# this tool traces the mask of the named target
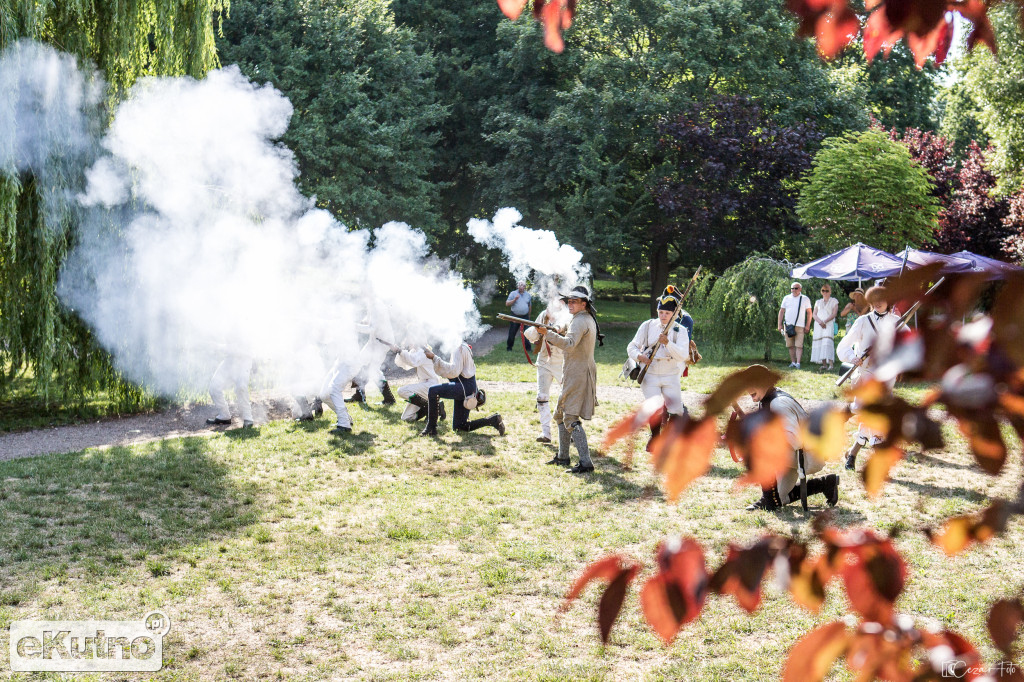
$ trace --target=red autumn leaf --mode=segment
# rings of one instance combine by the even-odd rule
[[[993,642],[1009,659],[1012,655],[1012,646],[1017,637],[1019,627],[1024,623],[1024,606],[1019,599],[1002,599],[995,602],[990,610],[987,620],[987,626]]]
[[[628,567],[613,578],[599,601],[598,612],[598,623],[602,644],[607,645],[612,626],[621,610],[622,605],[630,584],[634,578],[639,568],[636,564]]]
[[[990,412],[975,412],[969,417],[956,415],[959,428],[963,434],[968,440],[976,460],[981,468],[987,473],[994,475],[1000,474],[1006,460],[1007,450],[995,416]]]
[[[575,582],[565,598],[559,610],[563,611],[567,610],[573,601],[578,597],[588,584],[594,580],[601,580],[612,582],[623,573],[631,570],[635,573],[640,566],[629,559],[617,554],[612,554],[596,561],[589,565],[584,572]]]
[[[898,682],[913,682],[915,676],[911,665],[912,640],[895,630],[887,630],[875,622],[862,623],[852,638],[846,653],[846,662],[851,671],[856,672],[858,680],[890,680]]]
[[[664,405],[664,398],[659,395],[645,400],[637,408],[615,423],[604,436],[603,447],[607,449],[624,438],[633,434],[642,429],[646,428],[656,421],[660,421]]]
[[[673,420],[651,444],[652,462],[655,468],[665,476],[664,485],[669,501],[675,502],[683,490],[696,479],[702,476],[710,469],[712,452],[718,441],[717,425],[714,418],[707,417],[698,421],[679,419]]]
[[[730,423],[726,436],[730,446],[738,451],[747,468],[747,472],[737,481],[738,485],[752,484],[762,488],[775,484],[777,475],[793,465],[794,458],[793,449],[789,441],[783,418],[766,410],[762,410],[747,415],[735,422]]]
[[[866,492],[872,498],[877,497],[884,483],[888,480],[891,469],[906,455],[902,449],[896,447],[876,448],[866,463],[862,472],[862,476]]]
[[[856,14],[844,3],[840,3],[820,16],[816,22],[815,33],[819,53],[826,59],[834,59],[856,36],[860,30],[860,21]]]
[[[926,659],[931,663],[916,679],[935,679],[934,675],[927,675],[927,669],[946,678],[972,680],[979,679],[982,675],[980,667],[981,657],[975,646],[967,639],[955,632],[947,630],[939,632],[932,632],[925,630],[918,630],[922,645],[930,652]],[[937,657],[932,656],[938,652],[944,654]],[[953,658],[948,658],[951,651]]]
[[[904,588],[907,571],[905,562],[888,539],[879,539],[870,532],[865,530],[863,543],[842,549],[839,573],[842,578],[853,610],[867,620],[879,622],[884,624],[890,622],[894,612],[893,605]]]
[[[762,387],[767,389],[773,386],[782,378],[780,374],[760,365],[755,365],[732,373],[725,377],[707,398],[704,403],[706,417],[715,416],[724,411],[740,397],[750,392],[752,388]]]
[[[922,68],[929,56],[936,53],[941,43],[945,42],[947,51],[952,33],[952,21],[941,21],[930,31],[922,35],[912,32],[907,33],[907,43],[914,55],[917,68]],[[936,64],[942,63],[940,58],[936,57]],[[942,59],[946,56],[943,52]]]
[[[885,0],[885,10],[889,24],[907,33],[914,33],[921,36],[931,32],[943,19],[947,8],[947,0]]]
[[[766,536],[748,547],[740,546],[730,543],[725,561],[712,576],[709,584],[710,590],[723,595],[732,594],[741,607],[751,614],[759,606],[761,595],[761,585],[765,575],[779,549],[777,536]]]
[[[534,7],[534,14],[544,25],[545,45],[551,52],[560,53],[564,50],[564,43],[561,32],[571,24],[572,12],[569,8],[566,0],[535,0]]]
[[[707,594],[708,580],[703,550],[695,540],[686,537],[663,542],[659,547],[658,554],[659,572],[644,583],[640,596],[644,614],[648,622],[665,644],[669,644],[683,625],[693,620],[700,614]]]
[[[968,48],[973,49],[979,42],[987,45],[993,54],[997,54],[997,47],[994,32],[987,15],[989,5],[983,0],[967,0],[957,3],[956,10],[974,25],[968,37]]]
[[[823,680],[837,659],[845,653],[851,642],[851,635],[843,621],[836,621],[820,627],[803,636],[790,650],[784,667],[782,682],[814,682]]]
[[[815,613],[819,611],[825,599],[824,589],[830,573],[825,567],[826,563],[822,557],[807,558],[799,562],[795,568],[791,564],[788,588],[791,596],[797,604]]]
[[[499,7],[504,15],[511,20],[517,20],[526,4],[526,0],[497,0]]]
[[[886,47],[886,55],[891,48],[902,36],[903,32],[893,27],[888,21],[885,13],[878,0],[868,1],[867,6],[870,13],[864,27],[863,43],[865,56],[868,61],[872,61],[882,47]]]
[[[806,422],[801,425],[801,442],[805,451],[826,462],[836,461],[845,451],[847,446],[847,436],[845,425],[849,418],[850,412],[848,408],[838,409],[826,406],[811,411]]]
[[[1005,351],[1018,366],[1024,365],[1024,306],[1020,305],[1024,297],[1024,275],[1014,273],[1007,276],[1002,288],[994,303],[991,316],[993,323],[992,332],[995,340]]]
[[[1006,526],[1010,511],[1003,501],[998,500],[979,514],[964,515],[947,519],[938,531],[926,527],[925,531],[931,542],[942,549],[946,554],[951,556],[967,548],[975,542],[982,543],[1003,532]]]

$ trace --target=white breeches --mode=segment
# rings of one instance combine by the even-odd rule
[[[406,384],[398,388],[396,392],[400,398],[407,399],[413,395],[417,395],[426,400],[428,399],[428,391],[430,387],[438,384],[438,382],[428,381],[409,384]],[[419,413],[421,408],[410,403],[405,408],[401,418],[406,421],[415,421]]]
[[[796,453],[794,451],[792,468],[786,470],[777,476],[777,489],[782,500],[785,504],[789,492],[798,484],[799,480],[796,457]],[[824,468],[824,462],[821,460],[805,452],[804,456],[805,462],[805,473],[808,478],[812,475],[820,471]]]
[[[863,424],[859,424],[857,434],[857,441],[864,445],[874,446],[876,442],[881,440],[885,435],[869,428]],[[854,371],[851,383],[854,387],[868,380],[874,379],[874,374],[869,370],[859,368]],[[862,406],[862,402],[859,398],[855,398],[851,406],[853,413],[857,414]],[[885,384],[887,390],[891,392],[895,383],[895,378]]]
[[[338,358],[332,367],[320,391],[320,398],[336,413],[338,426],[351,428],[352,422],[344,401],[343,391],[350,382],[358,368],[353,369],[344,359]]]
[[[537,365],[537,382],[538,386],[537,397],[537,403],[540,420],[541,431],[542,437],[551,438],[551,427],[552,415],[550,403],[550,391],[553,380],[561,383],[560,372],[556,373],[553,369],[548,366]]]
[[[653,375],[649,373],[645,375],[641,386],[645,399],[660,395],[664,398],[666,411],[670,414],[675,415],[684,414],[686,409],[682,401],[680,382],[681,373]]]
[[[229,406],[225,394],[226,389],[233,386],[235,390],[235,398],[242,421],[253,421],[252,411],[249,394],[249,383],[252,364],[252,358],[240,356],[233,356],[227,358],[220,363],[212,376],[210,384],[210,391],[211,397],[217,409],[217,417],[221,419],[230,419],[231,415]]]

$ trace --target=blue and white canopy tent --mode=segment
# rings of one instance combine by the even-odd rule
[[[792,277],[798,279],[820,278],[831,280],[854,281],[860,282],[866,279],[878,279],[898,275],[904,263],[903,259],[884,251],[858,242],[851,246],[818,259],[809,263],[795,267],[791,272]]]
[[[959,255],[950,255],[931,252],[919,249],[914,249],[909,246],[895,255],[902,261],[906,257],[908,268],[914,268],[938,262],[943,264],[941,275],[973,271],[975,266],[972,261]]]

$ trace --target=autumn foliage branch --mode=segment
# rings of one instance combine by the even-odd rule
[[[827,59],[833,59],[857,37],[861,35],[866,58],[873,59],[881,50],[886,56],[896,43],[905,39],[920,68],[931,55],[938,65],[944,61],[952,42],[954,29],[954,15],[958,14],[972,25],[966,41],[970,50],[979,44],[986,45],[994,54],[997,50],[996,38],[987,13],[994,3],[986,0],[866,0],[867,19],[858,15],[845,0],[785,0],[786,8],[798,18],[797,34],[814,38],[820,54]],[[545,46],[559,54],[564,48],[562,32],[570,27],[576,10],[576,0],[533,0],[533,16],[544,25]],[[519,18],[528,0],[497,0],[504,15],[513,20]],[[1022,0],[1011,0],[1023,6]]]
[[[672,538],[659,545],[654,574],[644,579],[639,598],[646,621],[667,645],[685,625],[699,617],[709,594],[730,595],[749,613],[760,607],[762,585],[770,571],[798,605],[817,613],[825,600],[825,587],[836,577],[843,583],[852,612],[848,618],[824,625],[805,635],[791,650],[784,671],[784,680],[821,680],[840,657],[859,679],[918,680],[940,679],[944,671],[959,670],[961,679],[984,679],[980,656],[974,645],[956,632],[922,626],[898,612],[896,603],[907,581],[907,565],[890,538],[865,529],[836,529],[823,514],[813,523],[813,538],[821,547],[814,553],[806,541],[770,533],[749,544],[730,544],[723,562],[711,573],[703,549],[693,537]],[[859,419],[884,436],[861,473],[868,495],[879,495],[892,468],[914,443],[924,450],[943,448],[940,405],[966,438],[979,468],[993,476],[1002,472],[1008,455],[1000,425],[1008,424],[1024,439],[1024,308],[1018,305],[1024,294],[1024,274],[1013,274],[1003,283],[990,313],[963,324],[988,282],[986,275],[960,275],[926,294],[926,284],[938,278],[938,266],[919,268],[888,284],[889,304],[903,311],[920,300],[919,327],[900,331],[893,339],[878,341],[876,380],[863,383],[847,395],[860,399]],[[780,418],[767,410],[732,416],[722,430],[724,412],[753,387],[773,385],[781,376],[759,365],[728,375],[705,401],[702,417],[672,419],[650,445],[652,465],[662,476],[667,497],[674,502],[693,481],[709,472],[713,450],[724,438],[747,470],[737,484],[774,485],[776,476],[791,465],[792,455]],[[1024,514],[1024,480],[1014,500],[997,500],[981,512],[949,518],[938,526],[919,529],[949,556],[1001,534],[1013,516]],[[595,580],[608,584],[598,604],[598,627],[605,643],[632,584],[641,574],[644,565],[615,553],[591,564],[567,593],[564,610]],[[845,449],[850,409],[827,406],[811,412],[800,436],[804,449],[823,460],[836,461]],[[1013,661],[1012,645],[1024,616],[1021,600],[1015,597],[995,602],[988,616],[989,633],[1004,657],[985,672],[990,679],[1024,679]],[[611,427],[604,442],[606,447],[631,437],[662,417],[662,402],[655,396]],[[936,384],[920,405],[912,405],[886,390],[883,382],[899,376]]]

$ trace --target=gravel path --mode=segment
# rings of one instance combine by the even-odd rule
[[[102,448],[135,444],[183,436],[206,436],[242,426],[238,419],[229,427],[209,427],[204,420],[214,413],[209,405],[187,405],[179,408],[156,413],[118,418],[96,422],[0,435],[0,461],[56,453],[76,452],[88,448]],[[282,394],[254,394],[253,409],[257,424],[292,417],[288,397]],[[644,399],[639,387],[624,385],[600,385],[598,389],[598,400],[604,403],[636,404]],[[479,381],[480,386],[496,394],[505,393],[528,394],[537,391],[535,382]],[[507,329],[498,327],[489,330],[474,343],[475,355],[484,355],[507,338]],[[388,379],[395,387],[409,382],[412,374],[391,365],[387,370]],[[693,392],[683,392],[684,404],[692,407],[702,404],[705,395]],[[824,404],[828,401],[804,401],[804,406],[810,410]],[[753,408],[750,399],[744,398],[739,401],[744,410]]]

